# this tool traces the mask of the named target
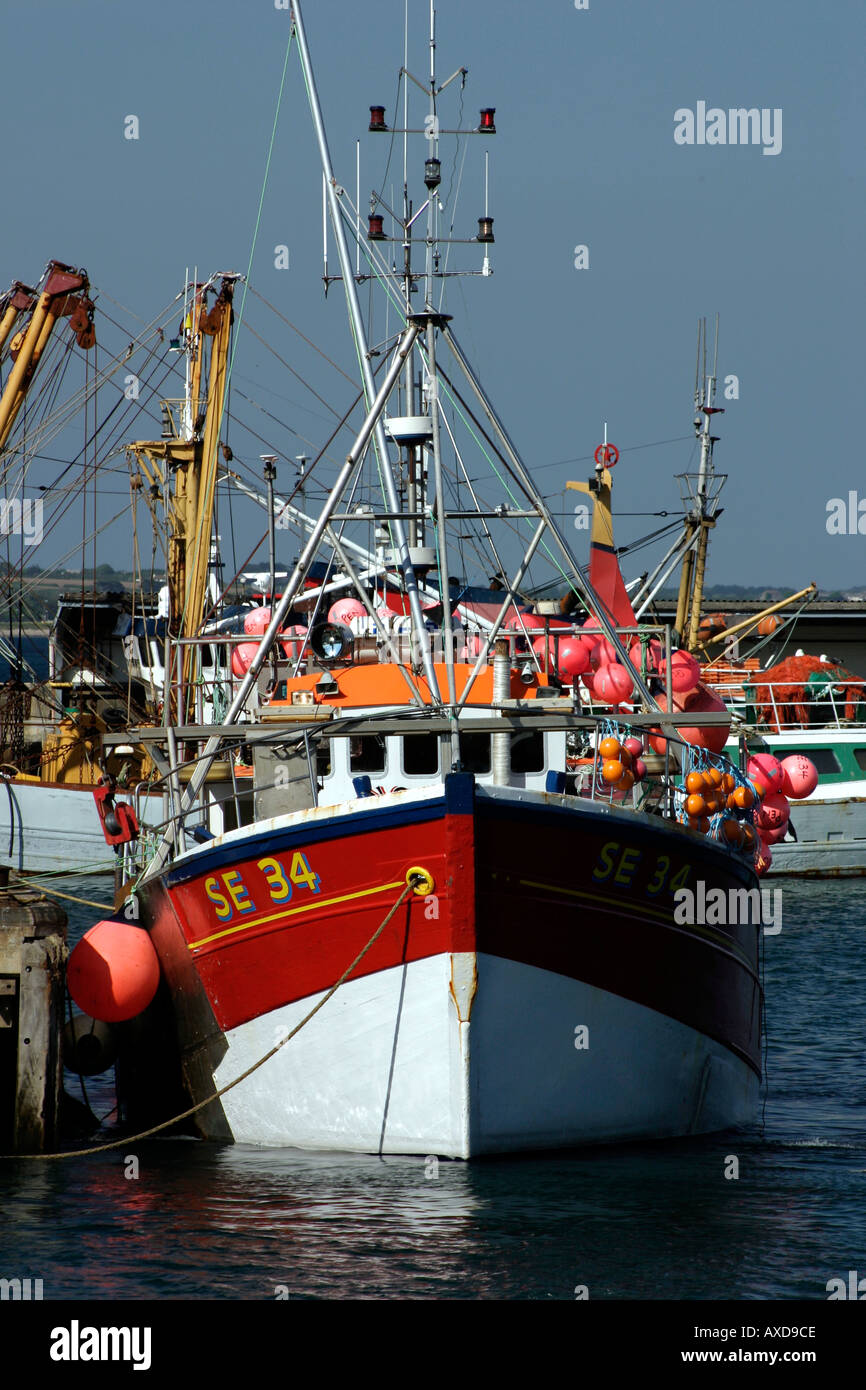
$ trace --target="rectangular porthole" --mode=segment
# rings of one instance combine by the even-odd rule
[[[439,769],[439,739],[437,735],[429,734],[409,735],[403,738],[403,771],[406,776],[429,776],[437,773]]]

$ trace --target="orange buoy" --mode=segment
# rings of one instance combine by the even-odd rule
[[[150,937],[146,931],[127,922],[110,919],[98,922],[87,932],[71,953],[67,967],[68,988],[73,1001],[85,1013],[102,1022],[111,1023],[126,1021],[141,1013],[153,999],[159,983],[160,971],[158,958]]]
[[[610,736],[603,739],[599,746],[599,751],[603,759],[607,760],[619,758],[621,750],[621,745],[619,740],[614,737]]]
[[[625,767],[622,776],[616,784],[617,789],[624,792],[631,790],[635,783],[635,776],[631,769]]]
[[[706,808],[706,802],[703,796],[699,794],[693,794],[688,796],[686,803],[686,812],[691,817],[698,817],[704,815]]]
[[[754,797],[752,791],[747,786],[741,785],[736,788],[733,794],[734,803],[737,808],[743,810],[749,809],[754,804]]]
[[[702,792],[704,788],[704,781],[703,776],[700,772],[692,771],[686,776],[686,789],[690,794]]]
[[[727,842],[737,847],[741,847],[744,841],[743,832],[743,828],[738,821],[732,818],[727,818],[722,823],[722,833]]]
[[[603,764],[602,771],[602,777],[605,782],[609,784],[614,784],[620,781],[625,770],[621,761],[618,758],[606,760]]]

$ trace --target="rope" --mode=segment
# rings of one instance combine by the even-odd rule
[[[71,894],[47,887],[33,880],[16,875],[16,882],[54,896],[100,909],[104,911],[112,912],[116,909],[113,904],[101,903],[76,895]]]
[[[225,1094],[250,1076],[269,1060],[308,1023],[336,992],[370,950],[402,904],[415,889],[417,883],[424,882],[420,874],[412,874],[402,892],[370,939],[336,982],[323,997],[293,1029],[261,1058],[233,1080],[187,1110],[140,1133],[103,1144],[82,1149],[57,1153],[8,1155],[0,1155],[2,1159],[13,1158],[44,1160],[52,1160],[78,1157],[131,1145],[173,1126],[181,1121],[190,1117]]]

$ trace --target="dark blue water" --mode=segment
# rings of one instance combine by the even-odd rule
[[[866,1276],[866,884],[837,882],[796,884],[783,880],[784,930],[766,941],[768,1088],[763,1128],[703,1139],[464,1163],[439,1161],[437,1173],[421,1158],[385,1158],[215,1147],[184,1139],[156,1140],[84,1159],[4,1162],[0,1167],[0,1275],[43,1278],[45,1299],[221,1298],[434,1299],[572,1299],[581,1284],[592,1299],[827,1299],[826,1282],[855,1268]],[[93,1110],[106,1114],[114,1102],[109,1079],[88,1083]],[[58,885],[107,902],[104,879]],[[71,907],[73,939],[100,914],[92,909]],[[129,1154],[138,1158],[139,1177],[126,1177]],[[732,1155],[739,1160],[739,1178],[724,1177]]]

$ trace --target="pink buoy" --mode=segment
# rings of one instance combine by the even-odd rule
[[[354,618],[367,618],[367,611],[363,604],[357,598],[344,598],[336,601],[330,608],[327,617],[328,622],[348,626]]]
[[[773,858],[772,852],[770,847],[765,840],[759,838],[756,848],[755,855],[755,870],[759,877],[765,875],[768,871],[772,864]]]
[[[587,671],[590,664],[590,654],[584,641],[574,636],[568,636],[553,644],[557,669],[562,678],[571,679]]]
[[[248,635],[260,635],[264,633],[269,625],[271,618],[271,608],[267,606],[253,608],[244,616],[244,632]]]
[[[232,672],[236,677],[241,678],[247,673],[259,649],[259,643],[248,642],[236,645],[232,650],[231,665]]]
[[[129,1020],[142,1012],[151,1002],[159,985],[160,969],[157,955],[147,931],[128,923],[109,919],[98,922],[84,936],[71,953],[67,967],[68,988],[73,1001],[85,1013],[101,1022],[114,1023]]]
[[[788,828],[788,821],[774,829],[761,829],[761,837],[767,844],[772,845],[781,841],[785,838]]]
[[[591,651],[590,658],[590,663],[594,669],[598,669],[601,665],[612,665],[619,662],[619,657],[615,647],[607,638],[601,638],[596,640],[595,644]]]
[[[662,645],[659,639],[653,638],[647,643],[646,650],[647,671],[653,673],[658,671],[663,664],[663,656]],[[636,670],[641,671],[642,645],[638,638],[633,638],[630,643],[628,650],[630,659]]]
[[[465,662],[474,662],[480,654],[483,648],[484,640],[480,634],[474,633],[468,633],[466,639],[465,644],[460,648],[459,655],[459,660]]]
[[[616,664],[607,664],[599,667],[596,672],[593,687],[594,693],[603,703],[617,704],[632,697],[634,687],[632,678],[623,666]]]
[[[635,782],[640,782],[645,778],[647,771],[647,767],[645,762],[641,757],[636,757],[633,763],[632,770],[635,778]]]
[[[727,721],[715,726],[686,726],[678,729],[679,737],[688,743],[704,748],[713,753],[721,753],[727,741],[730,727],[730,716]],[[696,713],[727,712],[724,702],[700,682],[693,692],[681,694],[674,692],[673,704],[675,709]],[[658,730],[654,730],[649,742],[654,751],[663,755],[666,743]],[[655,697],[661,709],[666,710],[666,699],[663,692]]]
[[[782,791],[784,772],[782,765],[776,758],[769,754],[761,753],[753,756],[749,761],[747,767],[747,775],[750,780],[759,784],[763,789],[764,795]]]
[[[643,751],[643,744],[641,739],[633,735],[628,737],[624,740],[623,747],[630,753],[633,758],[639,758]]]
[[[505,630],[512,632],[522,632],[525,628],[526,632],[545,628],[545,620],[541,615],[530,613],[520,613],[508,618],[504,624]]]
[[[803,754],[793,754],[782,760],[783,777],[781,790],[787,796],[793,799],[806,799],[818,786],[819,776],[817,769],[810,759]]]
[[[586,646],[581,639],[568,635],[557,642],[552,635],[546,639],[542,636],[533,639],[532,646],[543,667],[545,646],[547,640],[549,669],[563,679],[571,679],[584,673],[589,667],[590,657]]]
[[[789,805],[787,797],[780,793],[771,793],[765,796],[755,816],[755,822],[761,830],[774,830],[787,825],[789,817]]]
[[[296,660],[300,655],[307,630],[304,626],[297,624],[288,627],[279,634],[281,647],[285,657],[290,660]],[[294,638],[290,641],[282,640],[286,638]]]
[[[701,671],[699,662],[689,652],[678,650],[671,654],[671,687],[674,692],[683,693],[693,690],[699,684]],[[662,662],[662,676],[666,677],[666,663]]]

